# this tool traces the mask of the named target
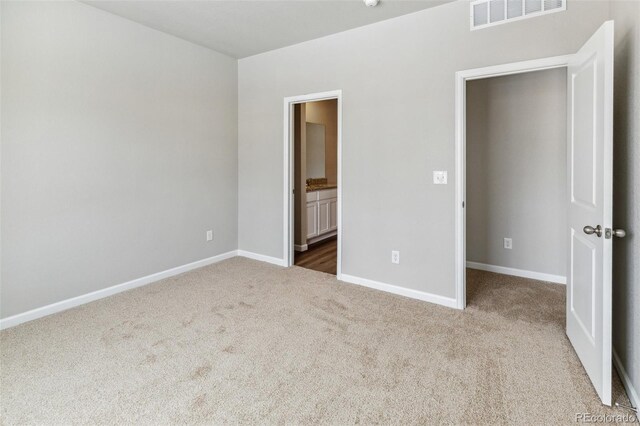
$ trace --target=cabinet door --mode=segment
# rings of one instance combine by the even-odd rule
[[[318,218],[318,235],[321,235],[330,231],[330,200],[322,200],[318,202],[319,211]]]
[[[333,231],[337,229],[337,199],[331,199],[330,201],[329,216],[329,231]]]
[[[312,202],[307,204],[307,239],[313,238],[318,236],[318,202]]]

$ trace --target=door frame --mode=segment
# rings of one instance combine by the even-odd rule
[[[465,207],[466,197],[466,85],[467,81],[559,68],[567,67],[573,55],[563,55],[561,56],[550,57],[459,71],[455,73],[455,208],[455,230],[454,234],[455,244],[455,269],[456,309],[465,309],[466,305],[466,211]]]
[[[341,279],[342,265],[342,165],[342,89],[330,91],[294,96],[284,98],[284,168],[283,205],[283,258],[285,267],[293,266],[294,259],[294,226],[295,222],[294,205],[294,177],[295,169],[293,151],[294,135],[294,105],[303,103],[335,99],[337,100],[337,218],[337,279]]]

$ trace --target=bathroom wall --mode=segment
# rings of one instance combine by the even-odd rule
[[[337,116],[337,99],[332,99],[323,101],[309,102],[306,105],[306,121],[310,123],[323,124],[325,127],[325,166],[327,182],[330,184],[337,184],[337,127],[338,123]]]
[[[306,177],[315,179],[320,178],[326,178],[325,155],[325,142],[326,138],[325,133],[325,126],[322,124],[306,122]]]

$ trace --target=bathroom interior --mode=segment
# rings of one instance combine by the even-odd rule
[[[295,265],[335,275],[337,267],[337,191],[338,187],[337,172],[338,109],[336,99],[325,100],[296,104],[294,111],[294,175],[295,183],[294,198],[295,202],[294,213],[294,235]],[[297,188],[304,188],[301,192]]]

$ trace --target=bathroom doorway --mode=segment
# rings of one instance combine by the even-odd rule
[[[285,250],[288,255],[288,266],[294,265],[338,276],[340,272],[340,213],[341,209],[340,166],[340,99],[339,92],[330,92],[334,95],[326,96],[322,94],[298,98],[294,101],[284,100],[289,121],[285,126],[289,130],[286,143],[289,148],[290,182],[288,214],[286,245]]]

